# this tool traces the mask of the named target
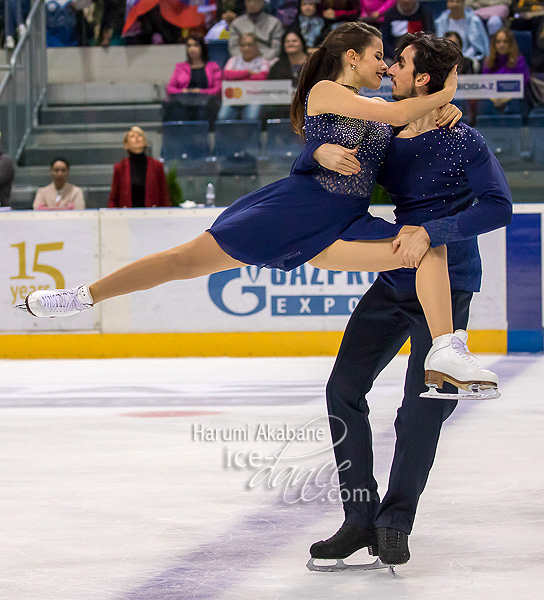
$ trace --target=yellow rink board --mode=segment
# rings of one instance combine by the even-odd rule
[[[8,359],[51,358],[114,358],[137,357],[194,357],[227,356],[240,357],[263,356],[301,356],[336,355],[341,341],[343,332],[223,332],[214,333],[101,334],[97,333],[73,334],[25,334],[0,336],[0,358]],[[469,331],[469,349],[475,353],[507,353],[507,332],[501,330]],[[409,341],[401,348],[401,353],[408,353]]]

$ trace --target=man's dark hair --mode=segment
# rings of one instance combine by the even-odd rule
[[[52,168],[55,163],[59,161],[65,163],[66,166],[69,170],[70,168],[70,164],[68,160],[63,157],[57,157],[53,159],[50,164],[50,168]]]
[[[437,38],[429,34],[417,33],[419,34],[413,34],[407,33],[401,40],[396,49],[396,58],[397,62],[404,49],[408,46],[412,46],[415,50],[414,59],[414,75],[421,73],[426,73],[430,75],[430,80],[427,86],[428,93],[431,94],[441,90],[448,75],[452,68],[456,65],[460,65],[462,59],[462,55],[461,51],[454,42],[445,38]]]

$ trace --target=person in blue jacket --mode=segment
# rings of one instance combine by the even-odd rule
[[[440,37],[445,36],[447,32],[455,31],[461,37],[462,43],[462,50],[463,56],[473,60],[476,72],[480,71],[480,63],[489,55],[489,38],[485,27],[479,16],[475,13],[473,9],[465,7],[465,0],[447,0],[447,10],[442,13],[435,21],[435,25],[436,35]]]
[[[414,270],[402,269],[381,274],[361,300],[350,318],[327,388],[327,404],[337,465],[350,464],[349,468],[338,469],[345,521],[339,531],[329,539],[314,544],[310,550],[312,558],[343,559],[365,546],[387,564],[401,564],[409,561],[408,537],[412,529],[419,497],[423,491],[434,459],[442,424],[455,409],[457,401],[421,399],[420,394],[424,390],[423,361],[431,345],[429,330],[415,292]],[[409,242],[420,252],[446,243],[455,328],[466,328],[472,296],[481,288],[481,264],[477,241],[477,235],[508,225],[512,215],[512,199],[503,170],[479,133],[461,122],[451,130],[437,127],[432,113],[399,129],[393,137],[377,179],[388,191],[395,206],[396,224],[422,225]],[[397,353],[410,336],[411,348],[405,382],[404,397],[395,422],[396,444],[387,492],[381,502],[373,472],[372,440],[366,396],[378,375]],[[426,94],[426,84],[433,78],[434,68],[444,60],[435,39],[427,35],[416,36],[409,34],[397,51],[397,61],[389,70],[394,100]],[[349,176],[359,172],[360,165],[352,150],[316,140],[309,142],[292,168],[293,173],[308,173],[319,166]]]

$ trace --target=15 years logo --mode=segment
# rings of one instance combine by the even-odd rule
[[[62,250],[65,242],[59,242],[36,244],[30,254],[33,258],[31,270],[29,275],[27,263],[27,246],[25,241],[20,243],[13,244],[9,247],[16,249],[18,260],[18,273],[9,279],[15,281],[10,287],[12,298],[12,303],[15,304],[32,292],[39,289],[50,289],[53,285],[45,283],[41,283],[44,279],[33,274],[42,274],[46,275],[52,279],[54,283],[53,288],[65,288],[65,279],[61,272],[56,268],[48,264],[44,263],[42,257],[44,253]],[[28,281],[28,284],[16,283],[19,281]]]

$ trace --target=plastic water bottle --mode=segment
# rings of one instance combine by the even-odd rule
[[[206,197],[205,195],[206,200],[205,204],[209,207],[214,207],[215,205],[215,189],[213,183],[212,184],[211,182],[207,184]]]

